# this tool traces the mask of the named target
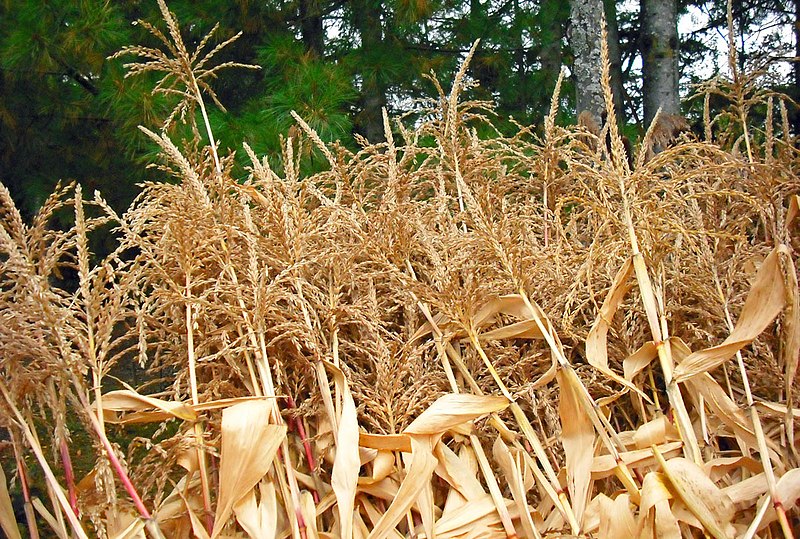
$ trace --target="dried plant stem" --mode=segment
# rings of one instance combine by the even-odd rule
[[[299,488],[290,456],[288,442],[285,436],[282,443],[282,454],[284,462],[285,474],[288,481],[292,505],[294,506],[294,515],[298,529],[300,539],[306,539],[307,535],[307,527],[302,510],[302,506],[300,501]]]
[[[209,141],[209,147],[214,161],[217,174],[222,175],[222,170],[220,160],[218,155],[216,142],[213,134],[202,95],[193,72],[190,66],[186,66],[186,72],[191,78],[193,87],[192,89],[201,112]]]
[[[12,399],[10,394],[4,382],[0,379],[0,390],[8,406],[14,415],[21,430],[38,461],[46,478],[48,485],[56,497],[63,512],[66,516],[76,536],[81,539],[89,539],[82,527],[76,515],[72,509],[58,481],[46,460],[41,447],[24,418]]]
[[[599,410],[593,399],[564,354],[563,349],[549,321],[540,314],[540,309],[533,306],[524,289],[520,287],[518,291],[535,323],[547,342],[561,369],[565,372],[567,379],[576,390],[581,400],[581,404],[605,446],[616,462],[616,474],[629,492],[633,501],[638,501],[640,497],[640,492],[629,470],[622,460],[618,450],[624,450],[624,446],[605,416]]]
[[[482,347],[474,329],[468,326],[466,330],[473,346],[476,350],[503,394],[510,402],[509,407],[524,435],[531,445],[537,457],[542,464],[549,479],[556,491],[564,514],[574,534],[579,534],[580,527],[565,493],[561,487],[556,474],[536,433],[525,414],[500,378]]]
[[[479,466],[488,487],[507,537],[510,539],[517,539],[517,534],[501,492],[495,475],[488,461],[484,452],[480,441],[475,434],[470,434],[470,440],[472,448],[475,453]]]
[[[195,445],[201,482],[201,486],[204,509],[204,518],[206,527],[209,534],[213,532],[213,514],[211,506],[210,487],[205,451],[203,447],[204,431],[202,423],[198,421],[193,424]],[[192,404],[196,406],[199,402],[196,371],[196,360],[194,340],[194,316],[191,301],[192,294],[191,289],[191,277],[187,271],[186,280],[186,303],[185,308],[187,340],[188,363]]]
[[[421,302],[414,292],[410,291],[410,295],[420,309],[427,321],[431,326],[434,337],[434,343],[452,392],[459,393],[460,391],[452,369],[444,344],[443,333],[434,319],[427,305]],[[410,260],[406,259],[405,262],[406,267],[412,279],[416,281],[417,277]]]
[[[59,451],[64,469],[65,481],[66,482],[70,505],[76,516],[80,517],[80,513],[78,508],[78,504],[73,469],[68,446],[66,439],[62,438],[59,443]]]
[[[336,412],[336,408],[333,397],[330,390],[330,382],[324,365],[319,356],[315,364],[320,393],[333,428],[334,438],[338,444],[338,420],[339,416]],[[306,304],[306,301],[304,296],[302,283],[298,277],[294,281],[294,285],[300,300],[299,301],[305,324],[309,331],[313,333],[314,329]],[[314,343],[309,343],[312,347]]]
[[[755,537],[759,527],[770,505],[771,497],[769,493],[760,500],[756,514],[750,525],[742,536],[742,539],[752,539]]]
[[[112,446],[105,433],[101,428],[98,419],[94,414],[85,394],[81,391],[78,379],[73,374],[72,383],[76,389],[81,405],[84,409],[105,451],[107,457],[118,478],[129,495],[145,524],[145,526],[153,537],[157,539],[164,539],[157,522],[148,511],[121,462],[117,457]]]
[[[702,458],[699,446],[693,426],[678,385],[674,380],[673,375],[674,361],[669,343],[662,331],[662,322],[666,330],[665,319],[659,316],[656,298],[643,256],[640,251],[623,176],[619,175],[619,188],[623,199],[624,215],[630,241],[634,271],[640,291],[641,298],[664,377],[668,396],[671,405],[676,414],[679,431],[684,442],[684,450],[687,456],[696,463],[702,465]]]
[[[316,472],[316,463],[303,420],[301,417],[295,417],[295,427],[303,445],[305,455],[308,466],[316,485],[320,485],[318,474]],[[312,490],[312,495],[316,504],[318,504],[320,500],[319,491],[319,486],[316,489]],[[296,404],[293,398],[287,395],[287,404],[289,408],[296,409]]]
[[[20,450],[20,444],[17,439],[17,435],[13,429],[9,429],[9,435],[11,439],[14,452],[15,460],[19,478],[23,494],[25,517],[29,535],[31,539],[39,539],[39,534],[35,516],[32,505],[27,471]]]
[[[755,405],[750,386],[749,379],[741,352],[737,351],[736,356],[747,404],[748,411],[757,442],[769,493],[769,497],[772,501],[785,538],[794,538],[785,509],[777,496],[777,485],[773,469],[765,434]],[[733,332],[734,326],[727,304],[722,293],[720,283],[716,281],[717,290],[723,301],[723,309],[728,330]]]

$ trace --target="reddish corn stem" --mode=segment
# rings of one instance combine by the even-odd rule
[[[24,464],[17,450],[17,446],[15,441],[14,446],[15,458],[23,494],[24,504],[24,509],[29,535],[31,539],[39,539],[39,535],[35,517],[33,510],[27,474]]]
[[[77,518],[80,518],[80,514],[77,503],[77,497],[73,469],[70,455],[66,440],[62,439],[59,446],[61,458],[68,490],[68,497],[70,505]]]
[[[160,530],[157,523],[152,517],[143,502],[131,480],[115,453],[97,416],[92,409],[77,379],[73,376],[72,382],[76,389],[80,400],[95,431],[118,478],[126,490],[143,520],[149,532],[155,537],[161,539],[163,535]]]
[[[316,466],[315,460],[312,449],[309,442],[304,425],[301,418],[297,417],[295,420],[295,425],[303,444],[308,465],[313,476],[315,474]],[[293,409],[296,409],[296,404],[291,396],[287,396],[286,398],[288,406]],[[315,489],[311,491],[315,503],[319,503],[320,499],[318,491]]]

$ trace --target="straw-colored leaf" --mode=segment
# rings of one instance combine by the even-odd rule
[[[662,460],[662,467],[673,489],[689,510],[703,525],[706,531],[718,539],[725,539],[733,536],[731,521],[735,512],[735,508],[731,499],[708,478],[703,469],[693,462],[681,457],[677,457],[666,461]]]
[[[714,417],[730,428],[738,437],[752,448],[757,450],[759,446],[752,423],[747,417],[742,410],[728,395],[711,375],[707,372],[686,381],[685,384],[689,389],[688,395],[693,399],[703,398],[704,405],[709,407],[714,413]],[[683,361],[689,355],[689,348],[680,338],[672,337],[670,342],[674,357],[679,361]],[[780,461],[777,449],[771,440],[766,440],[772,459]]]
[[[480,522],[483,526],[499,523],[500,521],[494,501],[490,495],[486,494],[483,497],[476,499],[443,517],[436,524],[435,532],[437,537],[457,537],[466,530],[475,529]]]
[[[447,394],[438,399],[409,425],[404,431],[405,434],[440,434],[450,429],[484,415],[503,410],[510,404],[506,397],[465,394]]]
[[[672,422],[664,415],[658,415],[656,418],[638,427],[631,437],[631,440],[636,449],[642,449],[680,439],[679,433]],[[621,434],[620,439],[625,440],[625,437]]]
[[[525,320],[494,329],[479,335],[480,341],[486,341],[508,339],[544,339],[538,324],[533,320]]]
[[[558,383],[560,388],[559,413],[562,428],[561,439],[565,455],[567,478],[567,487],[570,494],[571,504],[578,522],[580,522],[589,499],[592,480],[590,472],[592,465],[595,437],[595,432],[592,422],[585,412],[578,393],[581,389],[573,387],[572,378],[565,375],[561,369],[557,374]]]
[[[251,538],[266,539],[273,539],[277,535],[278,517],[278,510],[275,487],[271,481],[261,480],[258,485],[259,500],[256,499],[256,488],[252,489],[234,505],[233,509],[238,522]]]
[[[779,244],[766,258],[759,269],[741,312],[739,319],[733,331],[723,343],[692,354],[675,368],[674,377],[677,382],[682,382],[702,373],[709,372],[729,359],[745,346],[751,343],[778,315],[783,309],[786,301],[787,293],[780,261],[780,255],[791,256],[787,247]]]
[[[786,214],[785,221],[785,226],[787,230],[790,229],[795,219],[800,213],[800,195],[794,195],[790,196],[789,201],[789,206]]]
[[[642,468],[654,466],[658,462],[651,448],[620,452],[619,455],[622,461],[628,468]],[[592,479],[599,479],[610,476],[614,474],[618,465],[613,455],[605,454],[605,455],[594,456],[591,467]],[[663,444],[658,446],[658,450],[666,457],[676,456],[681,453],[683,443],[678,441]]]
[[[524,480],[520,469],[515,460],[513,455],[500,436],[498,436],[495,441],[493,447],[493,453],[496,461],[500,469],[503,473],[517,508],[523,528],[527,537],[534,538],[540,537],[540,535],[535,527],[527,502],[526,489],[524,485]]]
[[[319,534],[317,528],[316,508],[313,496],[309,491],[303,490],[300,495],[300,505],[306,526],[306,535],[307,539],[319,539]]]
[[[336,496],[340,520],[340,531],[342,539],[348,539],[352,538],[354,502],[358,483],[359,472],[361,465],[358,448],[359,444],[359,428],[356,407],[348,384],[345,378],[343,386],[342,401],[342,412],[339,421],[339,428],[336,445],[336,454],[332,471],[331,486]]]
[[[613,539],[627,537],[632,538],[636,536],[637,525],[633,514],[629,496],[627,493],[623,493],[612,499],[604,495],[599,495],[599,505],[600,523],[598,533],[598,537],[602,539]]]
[[[777,481],[775,494],[776,498],[775,501],[780,503],[784,509],[789,510],[794,507],[798,499],[800,499],[800,468],[796,468],[789,471],[785,474]]]
[[[650,400],[641,390],[624,378],[616,373],[609,367],[608,362],[607,335],[614,316],[631,287],[629,280],[633,272],[632,260],[628,258],[618,272],[610,288],[591,329],[586,339],[586,356],[588,363],[610,379],[637,393],[645,399]]]
[[[380,435],[361,432],[359,436],[359,446],[374,449],[381,451],[394,451],[411,452],[411,441],[409,436],[405,434],[387,435]]]
[[[410,461],[405,478],[392,502],[376,523],[369,535],[369,539],[377,539],[385,537],[393,530],[416,500],[419,492],[430,479],[437,462],[432,453],[432,436],[426,435],[411,435],[412,451]]]
[[[794,407],[794,383],[798,368],[798,360],[800,360],[800,292],[798,285],[796,269],[792,257],[784,255],[781,259],[786,290],[786,307],[782,323],[780,357],[784,372],[784,388],[788,406]],[[787,420],[786,425],[789,437],[794,438],[793,422]]]
[[[652,341],[648,341],[635,352],[623,360],[623,375],[626,380],[631,381],[639,373],[646,368],[656,358],[658,353],[655,345]]]
[[[14,511],[8,491],[4,470],[0,466],[0,525],[6,536],[12,539],[16,539],[20,538],[16,520],[14,516]]]
[[[644,478],[642,483],[640,508],[639,537],[644,538],[656,537],[660,539],[681,539],[682,536],[678,522],[671,510],[670,503],[673,498],[669,488],[669,481],[664,474],[656,472],[650,472]]]
[[[170,416],[189,421],[194,421],[198,418],[196,412],[188,405],[180,402],[168,401],[140,394],[134,391],[125,389],[109,392],[103,395],[102,400],[103,409],[118,412],[141,412],[146,410],[155,408],[164,412]]]
[[[219,477],[219,492],[217,502],[216,518],[212,537],[218,536],[227,521],[235,504],[252,490],[268,471],[286,433],[286,426],[269,424],[269,414],[270,406],[267,401],[249,401],[224,409],[222,416],[222,438]]]
[[[468,446],[463,447],[460,455],[456,455],[446,444],[437,444],[435,452],[438,462],[436,469],[436,474],[447,482],[451,486],[449,496],[458,495],[465,501],[469,502],[476,499],[481,499],[488,495],[476,476],[477,466],[472,449]],[[450,504],[446,503],[443,513],[445,515]]]
[[[372,474],[371,479],[374,481],[379,481],[390,475],[394,471],[395,463],[395,457],[393,452],[383,450],[385,451],[379,451],[376,457],[372,462]]]
[[[762,495],[768,491],[768,483],[765,475],[763,472],[737,482],[722,489],[735,505],[741,509],[745,509],[751,507]]]

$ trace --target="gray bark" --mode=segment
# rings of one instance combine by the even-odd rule
[[[795,48],[795,55],[800,59],[800,0],[794,0],[794,26]],[[800,61],[796,61],[793,66],[795,87],[794,90],[794,96],[795,100],[800,100],[800,76]],[[793,124],[795,135],[800,135],[800,113],[796,110],[794,111]]]
[[[571,0],[571,28],[570,43],[574,56],[573,70],[576,89],[576,113],[589,112],[599,126],[605,108],[601,82],[601,50],[600,46],[604,11],[603,0]]]
[[[609,57],[611,85],[615,114],[619,125],[625,124],[624,105],[624,93],[621,54],[617,16],[616,0],[604,0],[604,6],[607,29],[608,41],[608,53]]]
[[[648,127],[660,107],[664,113],[680,114],[680,104],[678,92],[678,64],[679,52],[677,28],[677,0],[641,0],[644,111],[645,123]]]

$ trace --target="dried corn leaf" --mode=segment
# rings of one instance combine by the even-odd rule
[[[740,510],[746,509],[754,505],[758,498],[768,491],[768,483],[765,475],[763,472],[728,486],[722,489],[723,491]]]
[[[649,402],[649,398],[638,388],[627,380],[611,370],[608,364],[607,336],[610,325],[618,309],[631,287],[629,281],[633,271],[632,259],[628,258],[616,275],[591,329],[586,339],[586,356],[588,363],[598,370],[610,379],[637,393]]]
[[[754,450],[758,450],[758,441],[755,435],[752,423],[740,408],[719,385],[710,374],[704,373],[686,381],[685,384],[689,390],[688,395],[697,402],[702,396],[704,405],[711,409],[714,417],[730,428],[735,435]],[[672,337],[670,343],[674,358],[680,362],[689,355],[689,347],[679,338]],[[769,448],[770,456],[776,463],[780,463],[779,450],[771,439],[766,439]]]
[[[794,407],[794,383],[797,372],[800,349],[800,295],[795,266],[790,256],[782,256],[783,272],[785,277],[786,295],[786,308],[784,314],[781,331],[781,338],[780,359],[784,372],[784,391],[786,395],[787,405],[790,409]],[[790,439],[794,439],[794,426],[787,413],[786,420],[787,434]]]
[[[623,462],[629,469],[653,466],[658,462],[651,448],[626,451],[619,454]],[[613,475],[617,467],[617,463],[612,454],[594,456],[591,467],[592,479],[599,479]],[[683,446],[682,441],[676,441],[667,443],[657,446],[659,451],[666,457],[676,456],[680,453]]]
[[[463,446],[460,455],[456,455],[446,444],[437,444],[434,453],[438,461],[435,471],[437,475],[446,481],[450,486],[447,499],[442,514],[442,518],[446,515],[455,507],[459,507],[466,502],[482,498],[488,495],[477,478],[477,463],[474,458],[474,454],[469,446]]]
[[[466,532],[466,530],[473,529],[480,524],[482,526],[487,526],[500,523],[500,521],[494,501],[490,495],[485,494],[482,497],[475,499],[444,516],[436,523],[435,531],[436,537],[456,537]]]
[[[791,227],[795,219],[800,211],[800,196],[795,194],[789,198],[789,207],[786,214],[785,221],[784,225],[787,230]]]
[[[648,341],[635,352],[623,360],[623,375],[626,380],[632,381],[635,376],[643,370],[656,358],[658,353],[655,345],[652,341]]]
[[[386,435],[378,435],[361,432],[359,435],[359,445],[362,447],[375,449],[381,451],[394,451],[411,452],[411,441],[409,436],[404,434]]]
[[[525,320],[494,329],[479,335],[479,340],[484,341],[510,339],[543,339],[543,335],[536,321],[532,320]]]
[[[11,500],[8,491],[4,470],[0,466],[0,526],[5,533],[6,537],[13,539],[18,539],[20,536],[17,525]]]
[[[654,419],[640,426],[631,436],[631,440],[636,449],[642,449],[672,441],[681,440],[678,431],[665,415],[659,415]],[[621,433],[620,438],[625,441],[624,437]]]
[[[313,496],[308,490],[303,490],[300,495],[300,506],[306,526],[305,535],[307,539],[318,539],[319,537],[317,527],[316,508]]]
[[[638,526],[640,539],[655,537],[661,539],[681,539],[681,531],[677,520],[672,512],[670,504],[673,497],[670,491],[668,480],[664,474],[656,472],[650,472],[644,478],[641,489],[640,518]]]
[[[379,451],[376,457],[372,462],[372,472],[371,479],[374,481],[379,481],[390,475],[393,471],[395,466],[395,458],[394,453],[387,451]]]
[[[126,389],[108,392],[102,396],[102,406],[104,413],[108,411],[121,412],[141,412],[154,408],[163,411],[167,416],[160,415],[152,417],[166,418],[173,417],[188,421],[194,421],[198,418],[196,412],[188,405],[184,403],[164,400],[139,394],[135,391]],[[116,417],[112,415],[107,417],[107,421],[113,422]],[[155,421],[160,419],[151,419]]]
[[[631,507],[630,499],[628,494],[623,493],[612,499],[604,495],[599,495],[599,511],[600,521],[598,533],[599,538],[613,539],[627,537],[631,538],[636,536],[637,525]]]
[[[780,503],[784,509],[789,510],[794,507],[798,499],[800,499],[800,468],[796,468],[789,471],[785,474],[777,481],[775,495],[774,503]]]
[[[500,469],[503,473],[517,508],[523,528],[527,537],[531,538],[540,537],[535,527],[527,502],[527,491],[524,485],[524,479],[520,469],[513,455],[500,436],[498,436],[495,441],[493,447],[493,453],[496,461]]]
[[[437,461],[432,453],[433,435],[411,435],[412,451],[406,476],[388,508],[378,519],[369,535],[369,539],[377,539],[385,537],[395,530],[396,525],[405,517],[406,513],[416,501],[418,494],[430,480]]]
[[[361,463],[359,456],[359,428],[356,407],[347,380],[343,378],[342,397],[342,411],[338,423],[339,428],[336,444],[336,454],[333,466],[331,480],[331,486],[335,494],[338,506],[341,538],[346,539],[352,538],[354,503],[358,484],[358,480]]]
[[[268,423],[270,406],[265,399],[240,403],[223,410],[221,430],[222,434],[219,480],[219,493],[217,502],[216,519],[212,537],[216,537],[221,531],[231,514],[234,505],[252,490],[268,471],[286,433],[286,427],[282,425],[273,425]]]
[[[234,505],[233,509],[238,522],[251,538],[266,539],[275,539],[278,529],[278,510],[275,487],[272,483],[262,479],[258,485],[259,500],[256,499],[256,488],[252,489]]]
[[[494,322],[499,314],[505,314],[522,320],[522,322],[503,327],[486,333],[494,336],[483,335],[482,339],[522,338],[537,339],[542,338],[542,334],[530,318],[529,311],[521,295],[517,294],[494,297],[481,307],[474,315],[471,320],[475,329],[479,329]],[[441,314],[432,316],[436,326],[441,330],[450,329],[454,330],[456,338],[465,338],[466,332],[447,317]],[[431,333],[433,329],[430,322],[425,322],[410,338],[411,343]]]
[[[731,523],[736,509],[731,499],[711,481],[702,468],[693,462],[682,457],[677,457],[666,461],[661,458],[662,468],[674,491],[690,511],[704,527],[706,531],[718,539],[725,539],[733,536],[734,531]]]
[[[780,261],[780,255],[791,256],[787,247],[779,244],[766,258],[759,269],[754,282],[749,292],[738,321],[733,331],[723,343],[692,354],[675,368],[674,377],[677,382],[682,382],[700,374],[709,372],[729,359],[738,351],[750,343],[775,319],[785,306],[787,292]]]
[[[580,523],[590,495],[592,458],[595,439],[595,434],[592,422],[584,411],[579,393],[580,388],[574,387],[572,381],[577,379],[566,376],[563,370],[559,370],[557,374],[558,383],[561,390],[559,402],[559,414],[562,429],[561,439],[565,455],[567,478],[567,488],[570,494],[571,503],[576,519]]]
[[[431,434],[442,434],[448,430],[486,414],[503,410],[510,404],[506,397],[465,394],[448,394],[439,398],[404,430],[404,434],[414,434],[418,435]]]

